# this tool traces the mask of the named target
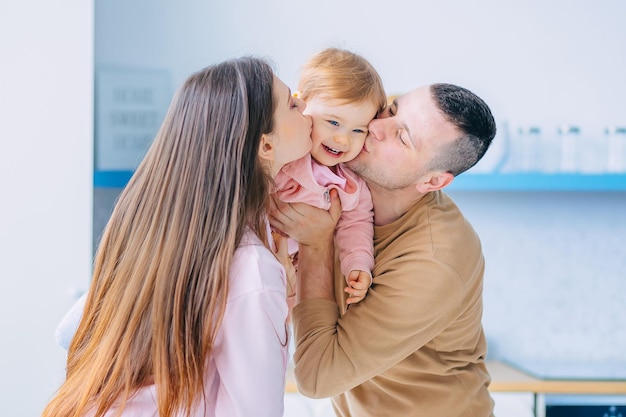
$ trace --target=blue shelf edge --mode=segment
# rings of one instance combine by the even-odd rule
[[[94,171],[93,184],[95,188],[124,188],[132,176],[134,171]]]
[[[626,191],[626,174],[542,174],[538,173],[486,174],[478,174],[464,173],[454,179],[453,183],[447,187],[451,190],[494,191]]]
[[[468,172],[460,175],[446,188],[451,190],[486,191],[626,191],[626,174],[536,174],[532,173],[516,174],[473,174]],[[94,171],[94,188],[125,188],[134,171]]]

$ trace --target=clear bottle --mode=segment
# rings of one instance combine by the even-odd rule
[[[610,126],[605,129],[605,134],[607,138],[608,149],[607,156],[607,171],[611,173],[626,173],[626,127],[622,126],[620,127],[614,126]]]
[[[508,123],[506,121],[498,124],[497,134],[489,148],[483,157],[471,170],[472,173],[480,173],[491,174],[505,171],[504,165],[506,165],[510,156]]]
[[[540,171],[541,141],[541,127],[531,125],[529,126],[521,127],[519,130],[521,140],[521,172],[536,172]]]
[[[578,160],[580,149],[579,143],[580,135],[580,129],[578,126],[570,125],[561,125],[558,129],[558,133],[560,138],[561,152],[561,158],[560,171],[564,173],[573,173],[579,171],[579,165]]]
[[[541,130],[538,126],[529,125],[524,125],[511,130],[510,143],[507,156],[506,161],[503,167],[503,172],[516,173],[535,172],[539,170],[538,161],[538,156],[540,152],[540,147],[539,138]]]
[[[607,171],[608,138],[603,133],[601,129],[593,129],[588,127],[580,133],[578,140],[577,157],[578,168],[579,172],[587,174],[599,174]]]
[[[538,159],[539,171],[546,173],[556,173],[561,170],[562,150],[561,139],[561,135],[556,133],[558,131],[551,129],[544,129],[543,133],[539,138],[539,152]]]
[[[502,169],[502,172],[509,173],[517,173],[521,171],[521,138],[520,138],[517,130],[511,127],[508,146]]]

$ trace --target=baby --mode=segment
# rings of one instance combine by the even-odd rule
[[[347,284],[345,291],[351,295],[346,302],[350,304],[363,300],[372,282],[371,272],[374,266],[373,249],[373,207],[369,190],[365,182],[342,164],[353,159],[360,153],[367,135],[369,122],[386,106],[387,100],[380,76],[369,62],[357,54],[337,48],[329,48],[315,55],[304,65],[296,95],[307,103],[304,114],[309,114],[313,121],[312,141],[313,145],[309,155],[285,165],[275,179],[277,197],[284,202],[304,202],[327,210],[330,206],[329,194],[331,189],[337,190],[342,206],[342,215],[337,225],[336,236],[341,269]],[[295,255],[298,247],[291,243],[289,253]]]

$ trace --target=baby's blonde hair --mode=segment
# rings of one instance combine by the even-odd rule
[[[303,66],[298,87],[299,97],[306,101],[317,96],[321,96],[347,103],[359,103],[370,100],[377,106],[377,111],[383,110],[387,104],[387,100],[381,78],[373,66],[362,56],[346,50],[335,48],[327,48],[315,55]]]

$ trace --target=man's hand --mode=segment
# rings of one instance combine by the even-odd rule
[[[334,289],[334,230],[341,214],[341,206],[337,192],[333,190],[330,194],[331,204],[329,211],[312,207],[306,204],[287,204],[274,200],[269,215],[271,225],[292,237],[299,242],[297,281],[297,303],[310,299],[323,299],[335,302]]]
[[[311,245],[326,244],[330,239],[331,243],[336,225],[341,215],[341,204],[337,192],[333,189],[330,194],[331,206],[328,211],[314,207],[304,203],[283,203],[273,196],[271,200],[271,205],[269,214],[270,224],[276,229],[296,240],[301,245]]]

